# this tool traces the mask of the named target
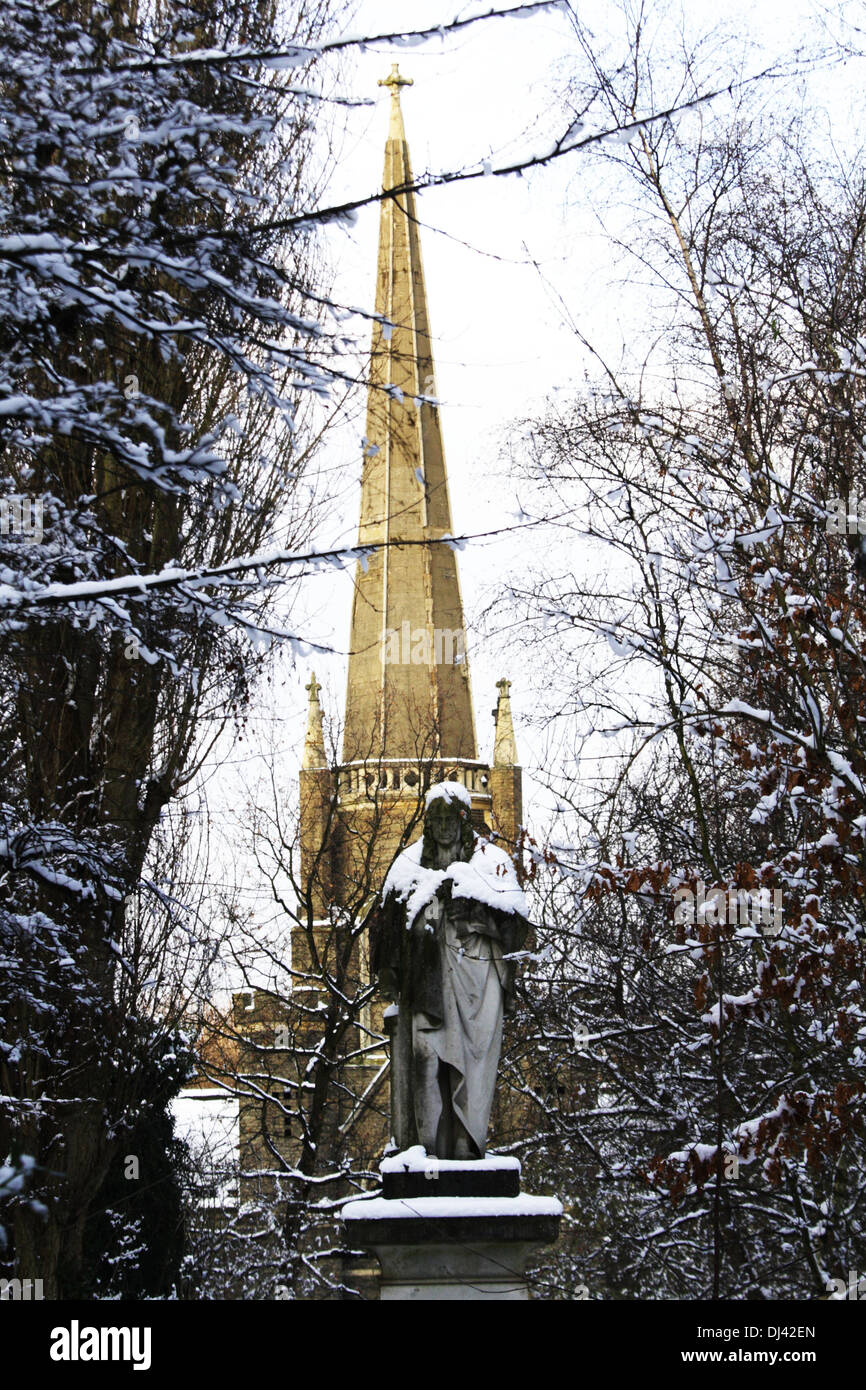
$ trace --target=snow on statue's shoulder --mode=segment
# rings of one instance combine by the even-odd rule
[[[453,896],[471,898],[497,910],[527,916],[528,906],[525,895],[519,884],[514,863],[508,854],[490,841],[477,837],[473,856],[468,863],[458,862],[451,865],[447,872],[453,883]]]
[[[528,916],[528,904],[518,881],[514,863],[506,852],[486,839],[476,836],[474,853],[468,862],[456,861],[444,870],[429,869],[420,864],[424,839],[417,840],[399,855],[392,865],[382,889],[381,902],[392,892],[406,905],[407,923],[411,922],[436,895],[439,888],[446,878],[451,880],[454,898],[469,898],[500,911]]]
[[[421,866],[420,861],[423,848],[423,839],[419,839],[402,852],[394,861],[383,885],[381,899],[383,904],[390,893],[395,893],[399,900],[406,903],[407,924],[430,902],[435,898],[438,889],[446,875],[445,871],[432,870]]]

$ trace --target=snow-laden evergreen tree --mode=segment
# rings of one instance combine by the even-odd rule
[[[4,1207],[10,1265],[22,1277],[41,1277],[46,1297],[81,1296],[94,1286],[93,1244],[84,1240],[87,1218],[112,1170],[132,1151],[155,1094],[165,1098],[184,1076],[183,1044],[173,1037],[184,993],[153,958],[192,928],[163,880],[147,878],[147,856],[162,815],[194,771],[203,742],[244,699],[253,664],[244,634],[261,622],[269,587],[255,571],[203,592],[195,571],[277,543],[289,547],[310,532],[310,493],[304,489],[303,398],[326,380],[317,361],[328,349],[317,306],[321,281],[310,233],[273,224],[316,202],[309,146],[317,102],[312,67],[321,26],[336,13],[330,1],[283,6],[260,0],[135,4],[80,0],[47,6],[23,0],[0,15],[0,703],[0,858],[3,985],[0,991],[0,1151],[24,1177]]]

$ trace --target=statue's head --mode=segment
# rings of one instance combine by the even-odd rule
[[[449,852],[451,863],[458,860],[469,861],[474,850],[475,836],[471,819],[471,806],[466,791],[459,783],[441,782],[431,787],[426,799],[421,864],[431,868],[444,850]]]

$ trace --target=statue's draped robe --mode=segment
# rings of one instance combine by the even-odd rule
[[[402,1150],[418,1142],[411,1060],[422,1041],[439,1057],[441,1083],[448,1088],[453,1111],[471,1139],[479,1157],[484,1154],[501,1047],[503,1014],[513,998],[514,964],[503,957],[522,948],[530,925],[519,913],[500,911],[470,898],[452,898],[447,878],[434,897],[408,924],[405,903],[392,890],[373,922],[372,965],[382,985],[399,999],[399,1018],[392,1044],[392,1087],[405,1087],[408,1093],[391,1106],[396,1120],[394,1140]]]

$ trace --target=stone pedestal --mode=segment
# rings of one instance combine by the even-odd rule
[[[493,1157],[482,1160],[442,1160],[428,1158],[420,1146],[382,1161],[383,1197],[352,1202],[342,1210],[350,1243],[375,1254],[381,1266],[380,1300],[529,1300],[525,1271],[528,1258],[541,1245],[557,1240],[562,1209],[558,1200],[520,1193],[520,1161],[510,1158]]]

